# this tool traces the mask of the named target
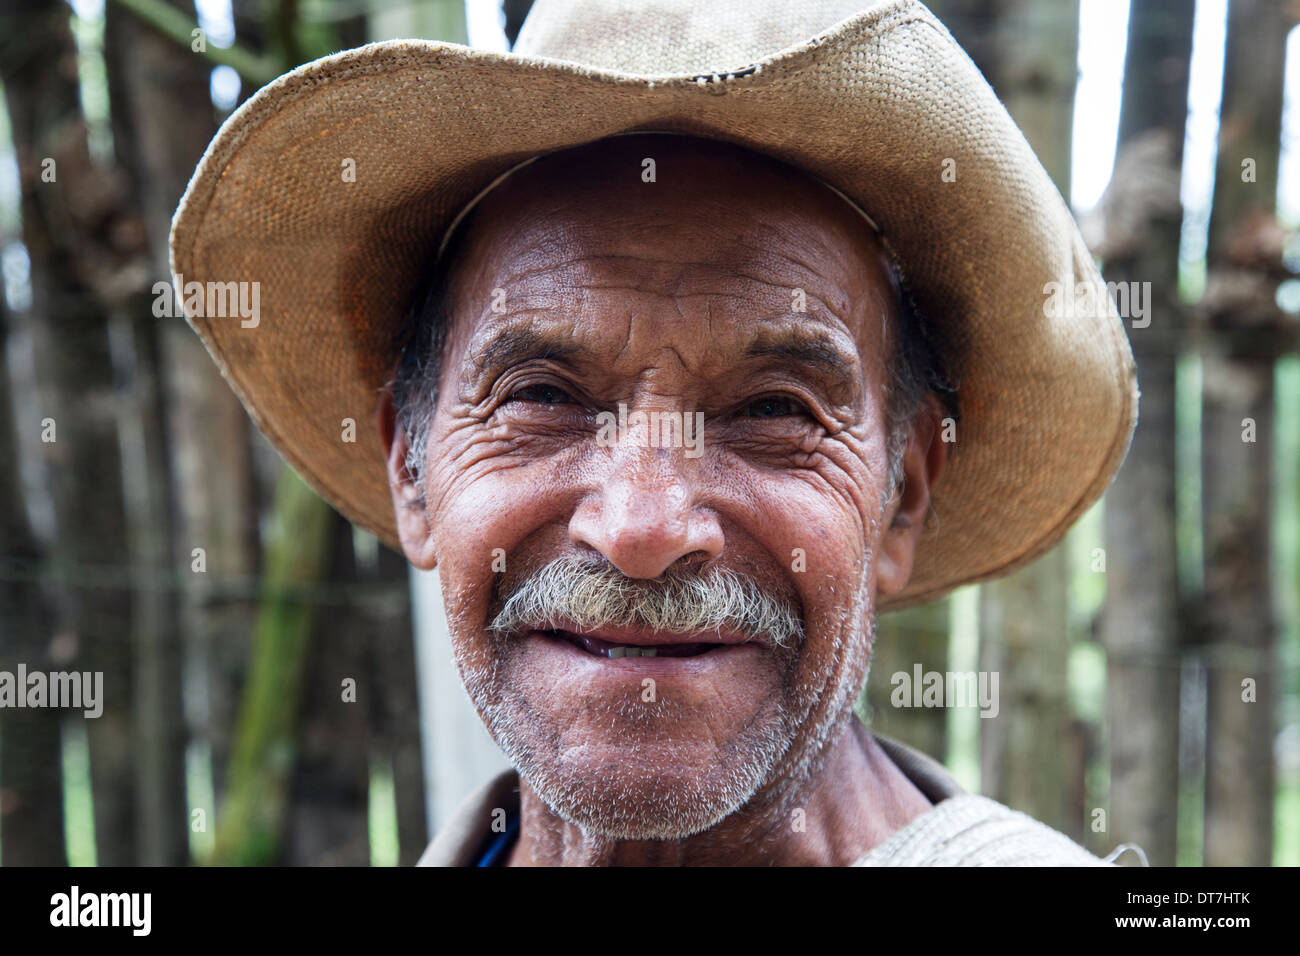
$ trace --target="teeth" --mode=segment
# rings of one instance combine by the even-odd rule
[[[657,649],[631,646],[616,646],[610,648],[607,652],[608,658],[657,657]]]
[[[621,658],[625,656],[627,649],[623,647],[612,647],[607,651],[607,656],[611,658]]]
[[[657,657],[657,649],[651,648],[643,648],[641,652],[641,657]]]

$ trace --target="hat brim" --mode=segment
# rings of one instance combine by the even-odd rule
[[[259,323],[185,312],[255,422],[292,466],[346,517],[399,548],[381,444],[372,423],[379,393],[395,367],[393,338],[428,255],[458,211],[490,180],[525,158],[644,128],[681,132],[743,145],[803,168],[844,192],[872,216],[902,266],[922,314],[945,327],[965,358],[957,370],[963,415],[906,590],[878,604],[885,611],[932,599],[959,585],[1007,573],[1047,551],[1105,490],[1125,455],[1137,417],[1136,373],[1123,325],[1060,194],[977,69],[943,27],[916,4],[847,19],[819,36],[722,77],[626,75],[548,59],[486,52],[434,41],[404,40],[372,44],[306,64],[263,88],[228,119],[208,148],[176,212],[171,235],[172,270],[185,282],[259,282]],[[1083,315],[1044,308],[1050,282],[1100,288],[1101,306]]]

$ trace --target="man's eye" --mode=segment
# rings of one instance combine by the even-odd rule
[[[803,415],[807,413],[806,406],[800,401],[790,396],[767,396],[750,402],[745,408],[743,413],[746,417],[773,418],[796,415]]]
[[[508,401],[522,401],[549,405],[574,404],[575,400],[566,392],[557,386],[546,384],[536,384],[517,389],[509,396]]]

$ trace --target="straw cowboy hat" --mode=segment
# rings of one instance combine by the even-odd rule
[[[985,80],[943,26],[916,0],[886,0],[861,11],[863,0],[651,0],[537,0],[510,55],[425,40],[395,40],[352,49],[302,66],[264,87],[227,120],[203,156],[176,213],[170,238],[174,282],[259,282],[259,319],[206,315],[196,296],[185,313],[254,420],[287,460],[347,517],[397,547],[394,516],[374,414],[378,394],[395,368],[394,334],[429,256],[461,209],[495,178],[527,158],[632,131],[673,131],[739,144],[801,168],[841,191],[870,215],[897,259],[923,316],[962,344],[957,374],[963,415],[908,587],[881,610],[935,598],[956,586],[1008,572],[1046,551],[1105,490],[1124,457],[1136,420],[1136,374],[1123,325],[1061,196]],[[1098,307],[1079,310],[1048,307],[1050,284],[1098,292]],[[355,441],[343,440],[346,419],[355,421]]]

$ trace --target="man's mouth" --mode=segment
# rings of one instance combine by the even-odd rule
[[[675,639],[678,635],[643,633],[622,633],[599,636],[560,629],[548,629],[536,632],[547,638],[567,642],[593,656],[615,659],[626,658],[695,657],[745,642],[740,639],[728,639],[724,637],[709,641],[684,641]]]

